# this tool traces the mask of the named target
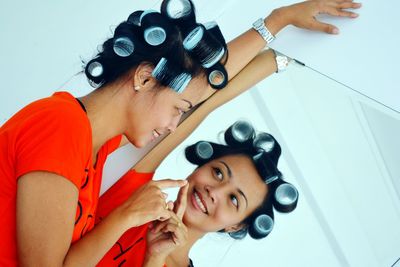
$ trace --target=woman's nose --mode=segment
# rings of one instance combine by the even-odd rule
[[[174,132],[176,129],[179,123],[181,116],[174,116],[171,121],[168,127],[168,129],[170,132]]]
[[[207,192],[207,196],[211,199],[212,203],[216,203],[216,200],[214,187],[207,185],[205,187],[205,191]]]
[[[229,184],[223,183],[215,185],[212,186],[206,184],[205,189],[208,195],[211,199],[214,204],[218,202],[219,199],[223,198],[223,196],[228,194],[229,196],[229,189],[230,191]]]

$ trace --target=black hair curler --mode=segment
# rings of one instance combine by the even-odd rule
[[[239,240],[244,238],[247,234],[248,230],[248,228],[243,228],[243,229],[233,232],[228,232],[229,236],[235,239],[239,239]]]
[[[135,49],[135,43],[133,39],[134,37],[133,32],[129,30],[125,27],[120,26],[115,29],[113,40],[113,50],[115,54],[121,57],[127,57],[133,54],[133,53]]]
[[[189,73],[183,72],[179,72],[182,71],[173,64],[175,63],[165,58],[161,58],[160,60],[152,72],[152,76],[163,84],[169,87],[178,93],[182,93],[190,82],[192,77]]]
[[[208,82],[212,88],[216,89],[218,90],[223,88],[227,85],[228,81],[228,74],[226,70],[222,64],[218,63],[215,64],[215,65],[208,69],[207,70],[207,74]]]
[[[140,26],[142,27],[145,41],[152,46],[158,46],[163,44],[167,38],[167,34],[171,32],[171,26],[168,21],[164,16],[157,12],[153,10],[147,10],[142,13],[140,17]]]
[[[223,66],[227,62],[228,56],[228,51],[225,38],[224,37],[218,25],[215,21],[211,21],[204,24],[203,24],[208,33],[209,33],[215,38],[222,44],[223,44],[224,49],[225,49],[223,57],[221,59]]]
[[[248,231],[251,237],[255,239],[260,239],[265,237],[269,234],[270,234],[273,229],[274,223],[274,221],[272,217],[266,214],[261,214],[256,217],[253,221],[253,222],[249,227]]]
[[[253,140],[255,133],[254,129],[251,124],[245,121],[237,121],[231,126],[226,130],[224,137],[227,144],[234,147],[243,146],[245,146],[251,144]]]
[[[254,148],[258,151],[262,151],[261,150],[268,153],[272,151],[274,149],[275,145],[275,140],[270,134],[266,133],[263,132],[256,135],[256,136],[254,139],[253,144]]]
[[[274,207],[277,211],[287,213],[292,211],[296,208],[298,200],[298,196],[299,196],[297,189],[291,184],[290,183],[282,182],[276,187],[273,198],[273,205]]]
[[[186,157],[189,161],[190,162],[194,164],[199,165],[209,161],[212,156],[213,156],[214,152],[213,146],[208,142],[204,141],[200,141],[195,144],[186,148],[185,153]]]
[[[185,49],[194,56],[198,58],[202,65],[206,69],[210,68],[220,61],[225,54],[226,49],[224,47],[218,40],[205,29],[204,25],[200,24],[193,28],[185,38],[183,42],[183,45]]]
[[[188,20],[195,21],[194,6],[192,2],[188,0],[164,0],[161,6],[161,13],[165,15],[169,18],[173,20],[177,20],[186,21]]]
[[[260,175],[264,180],[267,185],[279,179],[280,179],[280,175],[281,175],[276,165],[272,162],[270,157],[268,153],[262,152],[260,152],[254,156],[253,157],[253,161],[255,164]]]
[[[144,11],[143,10],[139,10],[134,12],[128,17],[127,22],[136,26],[140,26],[140,18]]]
[[[92,86],[94,86],[94,87],[102,83],[104,79],[103,79],[105,71],[105,69],[102,63],[100,58],[95,58],[90,61],[87,64],[85,68],[85,73],[89,80]]]

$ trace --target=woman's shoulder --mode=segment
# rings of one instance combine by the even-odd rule
[[[46,124],[63,121],[64,123],[75,122],[77,127],[78,126],[90,125],[85,112],[82,108],[77,100],[70,93],[64,92],[57,92],[50,96],[34,101],[22,108],[9,119],[2,127],[3,129],[7,127],[23,125],[32,122],[37,123],[41,122]]]

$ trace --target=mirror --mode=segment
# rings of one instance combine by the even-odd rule
[[[272,133],[280,143],[283,151],[279,166],[287,181],[295,184],[300,193],[297,209],[289,214],[276,214],[274,230],[264,241],[249,240],[235,241],[222,234],[210,234],[199,241],[192,251],[192,258],[196,266],[257,266],[260,262],[273,266],[326,266],[390,266],[398,256],[400,213],[400,169],[395,158],[399,150],[400,118],[399,114],[306,67],[294,63],[283,73],[273,75],[239,97],[215,111],[194,131],[192,135],[171,153],[156,172],[156,179],[168,177],[185,178],[194,168],[184,157],[184,148],[200,140],[218,141],[218,133],[227,128],[238,119],[247,119],[259,130]]]

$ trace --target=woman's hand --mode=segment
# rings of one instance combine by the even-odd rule
[[[168,220],[164,221],[158,221],[153,223],[148,232],[147,237],[148,246],[147,249],[147,257],[155,256],[159,258],[161,257],[165,259],[168,255],[176,249],[184,245],[187,241],[188,237],[188,233],[187,228],[182,221],[183,216],[186,209],[187,203],[187,198],[188,184],[181,188],[179,192],[178,197],[175,203],[169,203],[169,208],[174,211],[171,211],[171,216]]]
[[[131,195],[132,196],[114,211],[119,216],[123,217],[127,223],[127,229],[133,227],[142,225],[155,220],[165,221],[171,217],[173,212],[170,211],[166,203],[166,194],[160,190],[164,188],[179,187],[185,186],[188,182],[185,180],[180,180],[164,179],[166,180],[151,181],[141,187]]]
[[[361,3],[356,3],[351,0],[311,0],[279,8],[273,11],[265,20],[267,26],[274,35],[287,25],[292,25],[304,29],[315,31],[320,31],[332,34],[339,34],[339,29],[333,25],[321,22],[315,17],[319,14],[327,14],[332,16],[354,18],[358,17],[358,14],[346,9],[357,9],[361,7]]]

